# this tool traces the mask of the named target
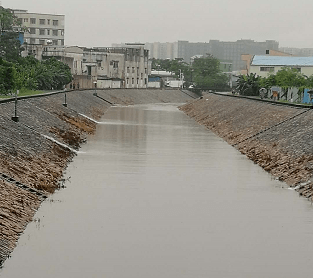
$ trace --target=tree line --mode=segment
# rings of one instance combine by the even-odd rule
[[[21,57],[21,54],[24,49],[18,38],[20,32],[24,32],[28,31],[21,27],[21,24],[11,9],[6,9],[0,6],[0,87],[0,95],[7,95],[14,92],[18,89],[43,90],[62,89],[67,84],[71,82],[72,78],[70,67],[68,65],[53,58],[41,61],[37,60],[33,56]]]
[[[298,88],[298,99],[300,99],[305,89],[309,89],[313,88],[313,76],[307,76],[301,73],[298,69],[288,67],[284,67],[275,74],[271,73],[266,77],[261,77],[251,72],[249,75],[243,75],[239,76],[237,83],[238,84],[236,88],[240,95],[259,96],[259,90],[264,87],[267,91],[275,86],[282,88],[283,93],[281,97],[287,99],[287,94],[289,89],[294,88]]]
[[[184,82],[184,87],[189,88],[192,84],[193,90],[197,91],[208,90],[225,90],[230,88],[228,84],[229,78],[220,68],[220,61],[216,58],[211,55],[207,55],[200,58],[195,58],[191,64],[185,63],[182,58],[177,58],[173,60],[167,59],[152,59],[152,64],[151,66],[152,70],[163,70],[168,71],[174,73],[177,78],[179,78],[181,73],[183,74]]]

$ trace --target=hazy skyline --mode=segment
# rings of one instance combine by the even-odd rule
[[[239,39],[251,39],[257,41],[274,40],[278,41],[280,47],[313,48],[312,25],[310,18],[313,7],[313,0],[275,0],[250,1],[238,0],[220,0],[216,1],[202,0],[185,1],[179,0],[161,0],[157,1],[143,0],[110,0],[102,1],[98,0],[80,1],[69,0],[65,1],[61,0],[2,0],[2,6],[6,8],[19,9],[24,9],[34,13],[65,14],[65,45],[92,46],[109,46],[113,43],[130,42],[174,42],[178,40],[187,40],[191,42],[208,42],[213,39],[224,41],[235,41]]]

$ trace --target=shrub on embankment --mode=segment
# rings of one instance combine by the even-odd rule
[[[207,94],[202,99],[198,99],[179,108],[199,123],[205,126],[234,146],[241,152],[280,180],[292,186],[298,185],[302,182],[307,182],[304,194],[308,197],[312,196],[311,186],[309,181],[313,172],[313,143],[310,137],[312,133],[313,129],[312,123],[313,119],[313,111],[309,109],[298,108],[257,101],[252,100],[212,94]],[[300,190],[302,190],[304,185],[300,185]]]
[[[64,85],[70,83],[72,79],[71,71],[68,65],[53,58],[41,61],[39,61],[32,56],[28,56],[24,58],[19,56],[14,62],[9,62],[0,58],[0,94],[3,95],[13,94],[18,89],[41,90],[62,89]]]

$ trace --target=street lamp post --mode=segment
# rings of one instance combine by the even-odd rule
[[[15,102],[14,115],[11,119],[16,122],[19,122],[19,117],[17,115],[17,95],[19,94],[19,90],[18,89],[15,93]]]
[[[92,94],[95,96],[97,96],[97,81],[94,81],[93,84],[94,84],[95,92]]]
[[[182,78],[182,73],[181,69],[179,69],[180,75],[180,88],[183,89]]]
[[[64,90],[65,94],[64,92],[64,101],[63,106],[66,107],[67,107],[67,101],[66,88]]]

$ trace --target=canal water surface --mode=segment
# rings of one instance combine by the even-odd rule
[[[68,168],[66,174],[65,189],[60,190],[44,203],[20,239],[17,247],[0,272],[1,278],[70,278],[195,278],[220,277],[245,278],[311,277],[313,261],[313,207],[309,202],[272,177],[218,137],[190,119],[172,104],[155,104],[110,108],[98,125],[96,134],[90,137]]]

